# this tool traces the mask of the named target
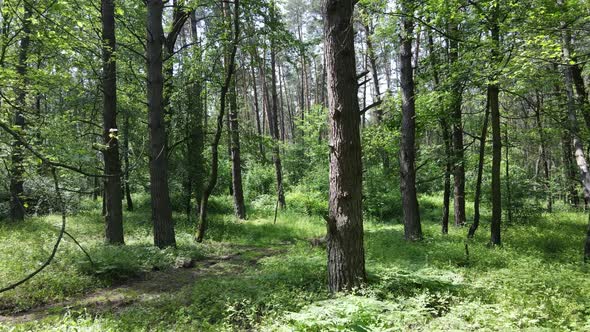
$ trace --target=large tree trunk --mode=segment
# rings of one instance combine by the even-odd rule
[[[104,159],[105,185],[105,205],[106,209],[105,220],[105,234],[106,242],[110,244],[124,244],[122,213],[121,164],[120,166],[117,121],[117,103],[116,70],[116,61],[112,54],[116,51],[115,28],[115,8],[113,0],[102,0],[102,36],[103,44],[102,48],[103,66],[103,132],[105,144],[103,152]]]
[[[226,99],[234,72],[235,60],[239,39],[240,32],[239,25],[239,18],[240,0],[234,0],[233,35],[233,39],[230,46],[229,54],[225,70],[226,72],[220,95],[220,109],[217,118],[215,135],[211,147],[211,168],[208,181],[203,191],[200,207],[199,223],[195,240],[199,243],[203,241],[208,226],[207,211],[209,198],[213,191],[216,185],[218,176],[218,148],[222,133],[226,104]]]
[[[327,220],[328,282],[331,292],[353,289],[366,280],[363,236],[362,199],[362,169],[360,131],[360,115],[356,74],[354,39],[352,20],[354,5],[353,0],[328,0],[323,3],[325,48],[327,70],[330,137],[330,176],[329,213]]]
[[[489,94],[490,90],[488,89],[486,100],[486,106],[484,116],[484,120],[481,131],[479,151],[478,164],[476,183],[475,193],[474,200],[474,218],[473,223],[470,227],[468,233],[468,238],[473,238],[477,229],[478,229],[480,221],[480,208],[481,192],[483,173],[485,158],[485,149],[487,137],[489,116],[490,112],[490,96]]]
[[[413,24],[412,17],[413,11],[407,1],[401,1],[401,12],[408,15],[400,16],[400,52],[399,56],[400,80],[402,99],[402,115],[401,132],[400,155],[400,183],[402,199],[405,238],[412,241],[422,239],[422,234],[416,188],[415,152],[416,150],[415,144],[416,126],[415,115],[415,92],[412,62],[412,44]]]
[[[176,245],[169,193],[167,161],[167,137],[164,118],[164,111],[163,88],[164,84],[163,75],[163,46],[164,34],[162,26],[162,18],[163,4],[162,0],[147,0],[147,41],[148,99],[148,115],[150,164],[149,162],[152,217],[154,236],[154,244],[161,248]]]
[[[16,96],[16,104],[17,108],[15,109],[13,126],[22,134],[26,125],[25,118],[23,113],[26,106],[27,88],[28,81],[27,76],[27,62],[29,54],[32,10],[31,6],[28,2],[24,2],[24,14],[22,20],[22,38],[20,42],[18,53],[18,63],[16,67],[17,74],[20,80],[19,85],[15,90]],[[23,178],[24,174],[24,150],[22,144],[19,140],[15,140],[12,145],[10,177],[10,190],[11,194],[10,207],[10,216],[13,221],[22,221],[25,215]]]
[[[246,214],[242,183],[239,131],[237,98],[235,82],[235,78],[231,84],[229,94],[230,111],[229,115],[230,119],[229,124],[230,138],[231,164],[232,186],[233,191],[234,209],[235,216],[240,219],[246,219]]]

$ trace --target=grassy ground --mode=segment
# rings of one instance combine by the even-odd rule
[[[69,218],[68,229],[90,252],[96,264],[92,265],[68,238],[59,251],[55,261],[46,271],[18,289],[0,295],[1,330],[178,330],[224,330],[311,331],[342,330],[360,331],[409,330],[590,330],[590,281],[588,268],[581,263],[581,251],[587,218],[583,213],[563,211],[536,217],[525,225],[513,225],[503,231],[503,248],[488,248],[489,227],[484,223],[475,240],[468,243],[469,256],[465,252],[465,228],[451,228],[449,236],[442,236],[438,225],[440,200],[436,197],[422,197],[424,241],[417,243],[404,242],[402,226],[394,222],[366,221],[366,250],[369,284],[351,294],[332,297],[326,291],[325,252],[323,248],[312,247],[307,239],[323,235],[325,228],[321,217],[288,212],[280,213],[277,224],[273,225],[271,212],[253,212],[248,221],[239,223],[233,220],[227,199],[219,199],[215,204],[218,213],[213,215],[208,241],[200,246],[192,242],[193,226],[178,215],[178,249],[158,250],[150,246],[152,240],[147,207],[126,215],[126,247],[110,247],[102,245],[102,221],[96,209]],[[24,275],[48,255],[58,228],[58,217],[36,218],[18,226],[0,225],[0,287]],[[124,306],[109,306],[104,310],[71,304],[105,288],[115,289],[113,285],[132,285],[157,271],[171,276],[181,271],[172,268],[178,260],[236,255],[239,251],[241,259],[217,265],[216,269],[193,268],[194,278],[148,297],[133,291]],[[18,322],[11,320],[13,315],[44,304],[66,302],[51,307],[37,320]]]

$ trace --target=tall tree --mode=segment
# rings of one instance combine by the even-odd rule
[[[230,149],[231,165],[231,174],[235,216],[240,219],[246,219],[246,214],[242,182],[241,156],[240,143],[239,129],[238,114],[237,95],[235,83],[235,78],[233,78],[229,90],[229,102],[230,106],[229,119]]]
[[[220,108],[217,118],[215,135],[211,144],[211,167],[208,181],[203,191],[201,201],[200,208],[199,223],[195,240],[198,242],[202,242],[204,238],[208,225],[207,213],[208,201],[217,183],[218,177],[218,150],[223,128],[223,123],[225,114],[227,94],[228,94],[235,68],[235,59],[239,42],[240,32],[239,18],[240,14],[240,0],[234,0],[233,27],[233,35],[231,43],[226,51],[228,55],[225,70],[224,80],[221,88],[220,99]]]
[[[399,57],[400,81],[402,100],[402,116],[400,150],[400,183],[402,199],[404,226],[404,232],[406,240],[418,240],[422,239],[422,235],[419,210],[416,187],[416,171],[415,167],[416,151],[416,146],[415,142],[416,130],[415,94],[414,73],[412,66],[412,44],[414,24],[412,19],[414,9],[412,6],[412,1],[402,0],[400,3],[400,10],[403,15],[400,18],[400,44]]]
[[[330,173],[329,214],[327,218],[328,279],[329,287],[332,292],[350,289],[359,285],[366,279],[363,237],[362,199],[362,171],[360,129],[360,115],[356,74],[353,23],[354,0],[327,0],[323,3],[324,33],[324,42],[327,72],[330,134]]]
[[[175,236],[168,185],[167,144],[167,136],[164,115],[164,109],[163,90],[164,86],[163,71],[163,43],[165,39],[162,25],[163,5],[163,0],[147,0],[147,70],[148,80],[147,87],[148,109],[149,145],[150,165],[149,163],[152,218],[154,235],[154,244],[161,248],[176,245]]]
[[[491,83],[488,86],[488,93],[492,131],[492,179],[491,183],[492,197],[492,207],[491,236],[490,241],[492,245],[501,245],[501,225],[502,211],[501,188],[501,181],[500,177],[501,171],[501,154],[502,144],[500,122],[499,93],[499,87],[496,75],[491,79]],[[500,62],[500,10],[498,2],[494,2],[489,22],[490,26],[491,43],[491,62],[497,66]]]
[[[114,54],[116,49],[115,30],[115,6],[113,0],[102,0],[102,37],[103,43],[102,47],[103,67],[103,132],[105,143],[103,149],[105,181],[104,185],[105,191],[105,205],[106,209],[105,220],[106,231],[105,232],[106,242],[110,244],[124,244],[122,206],[121,168],[119,154],[119,145],[117,123],[117,97],[116,74],[116,61]]]
[[[16,89],[15,93],[17,97],[14,113],[13,125],[22,133],[24,131],[26,123],[24,114],[26,105],[28,83],[27,74],[27,64],[29,55],[31,28],[31,21],[33,9],[31,3],[25,1],[23,4],[24,8],[24,14],[22,17],[22,36],[18,50],[18,62],[16,67],[16,71],[20,81]],[[11,195],[10,208],[10,216],[13,221],[23,221],[25,214],[24,189],[24,163],[23,146],[19,140],[14,140],[12,146],[12,153],[11,157],[12,161],[10,172],[10,191]]]
[[[279,144],[280,136],[278,122],[278,103],[279,105],[278,97],[276,67],[276,51],[277,53],[276,37],[272,33],[270,40],[271,73],[271,83],[272,105],[268,110],[268,118],[270,134],[273,140],[273,161],[275,168],[277,192],[277,197],[280,207],[283,208],[286,206],[283,183],[283,174],[282,167]],[[271,1],[270,8],[270,21],[271,27],[277,27],[277,20],[276,5],[274,1]]]
[[[454,218],[456,227],[464,225],[466,220],[465,209],[465,168],[463,138],[462,102],[463,84],[460,74],[453,73],[452,77],[450,99],[450,107],[452,123],[453,158],[454,164],[453,168],[454,188]],[[457,40],[457,24],[453,21],[449,26],[448,32],[450,36],[449,41],[449,60],[451,69],[455,71],[459,71],[459,44]]]

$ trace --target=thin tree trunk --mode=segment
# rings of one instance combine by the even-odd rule
[[[129,143],[130,125],[130,120],[129,111],[127,108],[124,113],[124,126],[123,139],[124,161],[124,182],[126,201],[127,211],[133,211],[134,207],[130,189],[130,163],[129,159],[130,151]]]
[[[415,151],[416,151],[415,140],[416,129],[415,112],[415,90],[412,63],[412,37],[414,25],[412,19],[413,10],[407,0],[402,0],[400,4],[402,13],[409,14],[400,17],[400,50],[399,54],[400,82],[402,98],[402,113],[400,155],[400,183],[402,199],[405,239],[413,241],[422,239],[422,234],[416,188]]]
[[[202,242],[204,238],[208,225],[207,215],[208,201],[216,185],[218,176],[218,148],[222,133],[224,117],[226,105],[226,98],[234,72],[235,62],[240,33],[239,22],[239,18],[240,0],[234,0],[233,37],[229,52],[229,60],[226,64],[226,73],[224,82],[221,89],[220,98],[220,109],[217,118],[217,125],[215,135],[211,147],[211,168],[208,182],[203,191],[201,200],[199,222],[196,238],[196,242]]]
[[[354,7],[354,0],[328,0],[323,3],[325,47],[328,88],[330,139],[330,174],[329,215],[326,219],[327,226],[328,279],[329,289],[333,292],[351,289],[360,285],[366,278],[363,236],[362,199],[362,169],[358,91],[355,60],[353,22],[352,18]]]
[[[279,144],[278,113],[277,77],[276,76],[276,48],[274,36],[271,36],[270,50],[271,62],[271,80],[272,106],[268,115],[270,134],[274,141],[273,152],[273,160],[275,167],[277,193],[277,197],[280,208],[285,208],[286,205],[284,193],[282,169]],[[274,1],[271,5],[271,19],[273,22],[276,20],[275,5]]]
[[[250,62],[250,67],[252,79],[254,96],[254,107],[256,122],[258,138],[258,146],[260,155],[264,161],[265,157],[262,141],[262,132],[260,114],[259,107],[258,94],[257,83],[254,66],[255,57],[251,55]]]
[[[106,209],[105,220],[105,238],[107,243],[112,244],[124,244],[122,213],[121,180],[121,168],[119,156],[119,145],[117,123],[116,121],[117,113],[116,61],[113,55],[116,49],[115,32],[115,6],[113,0],[102,0],[102,33],[103,47],[102,46],[103,65],[103,134],[105,145],[103,152],[104,159],[105,185],[105,205]]]
[[[167,137],[164,116],[164,106],[163,89],[164,85],[163,74],[163,46],[164,34],[162,26],[162,20],[163,4],[162,0],[147,0],[147,7],[147,57],[148,79],[148,120],[150,149],[150,161],[149,165],[150,175],[150,185],[153,227],[154,235],[154,244],[161,248],[176,245],[173,221],[169,194],[168,179],[167,150]]]
[[[452,132],[454,164],[453,170],[454,186],[454,218],[456,226],[462,226],[466,223],[465,204],[465,168],[464,155],[463,136],[462,113],[461,107],[462,103],[462,96],[463,84],[459,78],[453,78],[451,90],[451,104],[450,108],[451,112],[453,134]],[[455,38],[450,38],[449,43],[450,47],[449,58],[451,68],[459,66],[459,45]],[[449,26],[449,32],[451,36],[456,35],[457,27],[453,22]]]
[[[537,91],[536,94],[535,117],[537,130],[539,135],[540,145],[540,159],[543,166],[544,177],[543,186],[546,192],[547,196],[547,208],[548,212],[552,213],[553,199],[551,189],[550,161],[548,156],[547,147],[547,140],[543,126],[543,122],[541,116],[542,102],[539,91]]]
[[[450,193],[450,178],[452,170],[452,142],[449,125],[444,111],[443,111],[439,121],[441,129],[443,141],[445,148],[445,167],[444,180],[443,203],[443,207],[441,224],[442,228],[442,234],[448,234]],[[434,89],[438,90],[440,86],[440,80],[438,70],[438,59],[434,50],[434,43],[433,38],[430,32],[428,32],[428,44],[431,64],[433,72]],[[442,100],[438,101],[443,105]]]
[[[510,226],[513,220],[512,217],[512,206],[511,187],[510,180],[509,157],[509,146],[508,127],[505,123],[505,171],[506,193],[507,217],[507,221]]]
[[[229,96],[230,110],[229,117],[230,115],[229,127],[231,143],[230,147],[231,151],[231,168],[234,209],[235,216],[240,219],[246,219],[246,213],[242,183],[241,159],[240,152],[240,141],[239,132],[238,113],[237,96],[235,84],[235,79],[233,79],[230,87]]]
[[[468,238],[473,238],[477,229],[478,229],[480,221],[480,208],[481,192],[483,173],[484,166],[485,160],[485,149],[487,137],[489,116],[490,112],[490,94],[489,96],[490,89],[487,90],[486,105],[484,119],[481,132],[480,141],[479,151],[478,164],[474,202],[474,218],[473,223],[470,227],[468,233]]]

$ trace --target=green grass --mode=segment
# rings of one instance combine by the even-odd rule
[[[474,240],[468,242],[469,256],[465,253],[465,228],[451,227],[449,236],[440,235],[440,197],[423,196],[421,202],[425,240],[417,243],[403,241],[403,227],[396,221],[366,220],[366,262],[369,281],[366,286],[349,294],[332,297],[326,290],[325,252],[322,248],[312,247],[306,239],[321,236],[326,230],[321,217],[296,210],[281,212],[275,226],[271,210],[251,210],[248,221],[236,222],[231,215],[231,201],[225,198],[215,198],[207,242],[200,245],[193,243],[193,225],[177,214],[178,249],[159,250],[152,247],[148,208],[126,215],[126,247],[102,246],[102,220],[97,212],[83,212],[70,218],[67,229],[89,249],[98,266],[91,267],[81,252],[67,239],[59,251],[55,262],[44,272],[20,288],[0,295],[0,305],[8,311],[16,311],[77,296],[92,289],[104,287],[155,269],[167,269],[179,256],[196,258],[236,251],[229,243],[251,246],[281,248],[282,253],[261,259],[256,265],[249,265],[243,272],[212,276],[205,275],[189,287],[113,312],[93,313],[84,309],[63,310],[38,321],[13,325],[0,323],[0,330],[63,330],[68,328],[105,331],[236,330],[299,331],[500,330],[590,330],[590,281],[588,267],[582,263],[582,248],[587,220],[585,213],[564,210],[551,214],[541,214],[503,229],[503,247],[488,248],[489,231],[487,210],[483,216],[483,223]],[[20,226],[0,226],[0,280],[4,283],[24,275],[48,254],[57,231],[58,218],[48,217],[29,220]]]

